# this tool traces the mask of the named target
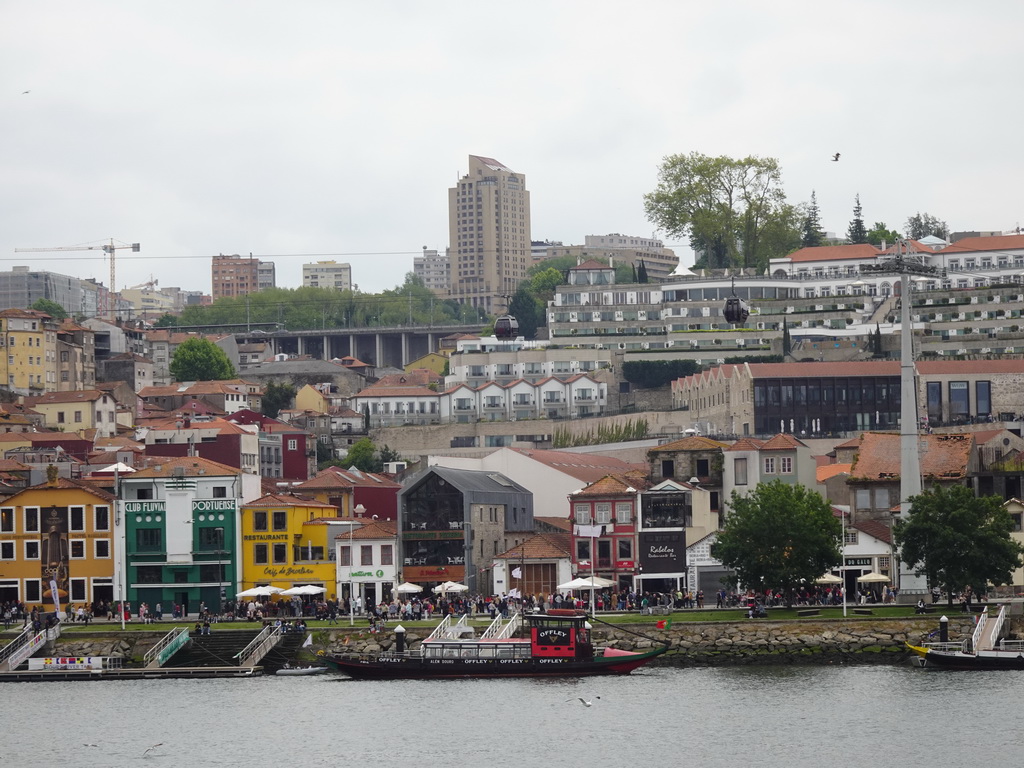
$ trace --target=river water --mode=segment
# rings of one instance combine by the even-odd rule
[[[923,671],[907,666],[809,666],[678,669],[669,667],[645,668],[628,677],[572,680],[352,681],[339,675],[244,679],[2,684],[5,724],[0,733],[0,760],[11,766],[124,766],[128,765],[231,766],[479,766],[491,768],[571,765],[575,768],[688,766],[849,766],[1016,765],[1021,741],[1015,720],[1024,673]],[[588,708],[575,699],[580,695],[593,703]],[[163,742],[144,756],[145,748]]]

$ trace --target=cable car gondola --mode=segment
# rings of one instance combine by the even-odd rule
[[[518,339],[519,331],[519,325],[517,320],[514,316],[508,315],[503,315],[496,319],[494,326],[494,334],[496,338],[503,340]]]
[[[734,295],[727,298],[723,312],[725,319],[732,324],[741,324],[745,322],[749,316],[749,306],[737,296]]]

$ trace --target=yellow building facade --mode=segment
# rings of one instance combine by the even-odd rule
[[[22,395],[36,394],[57,389],[57,325],[48,314],[33,310],[11,308],[0,311],[0,375],[7,389]]]
[[[283,590],[302,585],[324,586],[327,600],[336,597],[336,570],[333,538],[338,532],[338,526],[330,524],[336,520],[337,507],[311,499],[279,494],[268,494],[241,507],[241,548],[242,580],[239,591],[244,591],[256,586],[273,586]]]
[[[29,608],[40,607],[45,611],[54,611],[58,604],[63,611],[67,606],[113,601],[115,569],[114,550],[114,496],[80,481],[56,478],[46,484],[28,488],[6,499],[0,507],[0,602],[21,601]]]

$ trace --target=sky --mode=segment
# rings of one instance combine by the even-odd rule
[[[117,250],[117,289],[155,279],[160,285],[210,291],[210,255],[241,253],[276,261],[278,286],[300,286],[302,263],[321,260],[349,261],[360,290],[377,291],[399,284],[422,248],[447,248],[447,191],[468,168],[468,154],[492,157],[524,176],[531,194],[533,239],[578,244],[589,234],[656,235],[643,210],[643,195],[655,189],[659,164],[671,154],[777,157],[789,202],[806,202],[815,190],[824,230],[844,234],[858,193],[866,220],[901,230],[908,216],[928,211],[956,230],[1010,230],[1024,218],[1020,188],[1024,3],[999,0],[971,4],[944,0],[825,2],[554,1],[483,2],[194,2],[156,3],[53,0],[45,3],[7,2],[0,13],[0,271],[21,265],[109,282],[109,267],[99,250],[16,253],[14,249],[140,243],[142,251]],[[665,241],[692,264],[685,241]]]

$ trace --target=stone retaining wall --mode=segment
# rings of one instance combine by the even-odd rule
[[[681,623],[666,630],[659,630],[650,625],[631,625],[621,629],[598,623],[593,632],[595,644],[633,651],[650,649],[663,641],[670,642],[670,650],[658,662],[681,666],[693,666],[850,661],[860,663],[897,661],[906,653],[905,643],[917,644],[937,641],[938,620],[926,618],[813,621],[809,620]],[[394,635],[332,629],[328,631],[314,631],[314,642],[329,653],[377,653],[393,649]],[[949,625],[950,640],[958,640],[970,636],[974,628],[972,619],[952,616]],[[426,635],[410,629],[406,636],[406,647],[416,648]]]

